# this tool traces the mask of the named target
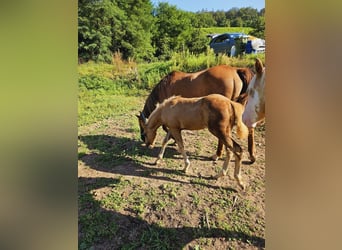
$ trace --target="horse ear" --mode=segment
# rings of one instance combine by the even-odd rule
[[[147,121],[147,120],[144,114],[142,113],[144,112],[140,112],[140,118],[142,119],[143,123],[145,123],[146,125]]]

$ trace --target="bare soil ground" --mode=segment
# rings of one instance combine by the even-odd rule
[[[217,141],[207,130],[182,132],[186,150],[191,161],[190,174],[184,174],[182,170],[184,166],[182,156],[178,153],[174,144],[168,145],[162,164],[158,166],[154,165],[165,132],[159,129],[156,146],[153,150],[143,146],[140,140],[136,116],[138,110],[134,114],[122,115],[87,126],[79,127],[79,159],[78,164],[79,186],[79,249],[248,249],[265,249],[265,124],[257,128],[255,135],[257,158],[255,164],[249,164],[247,149],[247,140],[237,140],[244,149],[242,165],[242,177],[247,186],[245,190],[240,189],[233,177],[234,156],[229,164],[229,175],[218,180],[211,178],[222,168],[223,160],[213,163],[210,157],[216,151]]]

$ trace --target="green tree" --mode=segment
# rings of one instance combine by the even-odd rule
[[[235,17],[237,18],[233,19],[231,23],[232,27],[241,27],[245,26],[242,24],[244,24],[242,18],[238,16],[239,17]]]
[[[109,0],[79,0],[78,9],[78,50],[80,60],[110,61],[112,54],[110,48],[111,47],[112,25],[118,22],[116,18],[122,14],[114,3]]]
[[[217,24],[217,26],[222,27],[229,27],[230,25],[230,21],[228,20],[227,19],[224,11],[217,11],[213,13],[213,17],[215,20]]]
[[[78,11],[78,40],[79,44],[78,49],[80,59],[84,61],[90,60],[99,61],[105,61],[110,62],[112,58],[112,53],[116,51],[120,51],[124,59],[133,58],[136,60],[151,60],[154,55],[154,50],[151,44],[151,31],[153,28],[153,18],[152,14],[153,7],[150,0],[79,0]]]
[[[170,59],[172,52],[180,51],[186,48],[186,42],[191,35],[192,25],[191,21],[193,16],[193,13],[183,11],[176,8],[176,6],[167,4],[169,3],[159,2],[159,5],[155,8],[154,12],[155,22],[155,28],[153,34],[153,43],[155,47],[156,51],[155,55],[162,59]]]
[[[243,25],[245,27],[251,27],[254,21],[258,19],[258,13],[257,9],[254,9],[250,7],[245,7],[247,8],[240,8],[238,12],[238,16],[242,19]]]
[[[264,39],[265,39],[265,17],[263,16],[259,16],[251,26],[252,27],[255,29],[251,32],[251,35]]]
[[[117,0],[118,6],[125,14],[122,20],[124,26],[120,29],[113,29],[113,43],[112,50],[115,51],[120,50],[120,51],[125,59],[132,58],[138,61],[143,60],[151,60],[154,56],[154,49],[152,45],[152,31],[154,26],[153,24],[154,20],[152,15],[153,7],[150,0]]]
[[[217,23],[213,16],[213,14],[209,12],[199,12],[197,15],[198,22],[200,25],[200,27],[212,27],[217,25]]]
[[[238,13],[239,9],[237,8],[231,8],[231,9],[226,12],[225,11],[226,18],[229,22],[230,20],[230,23],[233,23],[233,20],[237,18],[238,17]]]

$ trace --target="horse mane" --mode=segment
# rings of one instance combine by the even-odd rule
[[[166,96],[165,90],[168,85],[170,81],[171,75],[175,72],[170,72],[169,74],[162,78],[159,82],[152,90],[150,94],[146,100],[143,110],[144,111],[142,111],[146,118],[148,118],[152,112],[156,109],[158,103],[159,103],[162,101],[160,97],[160,94],[164,94],[162,95]]]

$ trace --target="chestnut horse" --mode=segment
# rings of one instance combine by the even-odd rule
[[[194,98],[186,98],[178,96],[173,96],[163,101],[151,114],[149,119],[145,122],[139,121],[143,128],[146,146],[152,147],[154,146],[157,130],[160,126],[164,125],[168,128],[168,132],[162,143],[161,150],[156,161],[156,165],[162,159],[169,137],[173,136],[183,157],[185,164],[184,172],[188,172],[190,162],[185,152],[181,132],[182,129],[191,130],[199,130],[207,128],[212,134],[218,138],[219,142],[225,146],[226,152],[226,156],[222,170],[216,177],[217,178],[226,175],[229,162],[230,162],[230,150],[234,153],[235,159],[235,165],[234,176],[240,186],[244,189],[244,185],[241,179],[240,171],[240,167],[242,155],[242,149],[240,145],[232,139],[232,129],[235,124],[237,127],[237,134],[240,139],[247,137],[248,129],[242,121],[242,114],[244,109],[243,105],[233,101],[219,94],[212,94],[207,96]]]
[[[265,69],[260,59],[256,59],[255,66],[256,73],[253,77],[247,89],[247,103],[244,111],[242,117],[243,121],[249,129],[249,137],[254,137],[254,129],[259,122],[265,120],[265,78],[266,76]],[[255,152],[254,140],[248,140],[248,148],[250,155],[254,156]]]
[[[188,73],[177,71],[173,71],[163,78],[154,88],[146,100],[143,110],[138,116],[139,124],[149,117],[150,115],[156,107],[157,103],[161,103],[164,100],[174,95],[178,95],[184,97],[199,97],[211,94],[220,94],[232,100],[236,98],[241,94],[246,92],[247,87],[254,74],[252,70],[248,68],[243,68],[233,67],[226,65],[218,65],[205,70],[193,73]],[[216,161],[222,154],[223,144],[219,141],[216,153],[212,158]],[[141,125],[140,126],[141,139],[144,141],[143,129]],[[167,131],[167,127],[163,126],[164,130]]]

